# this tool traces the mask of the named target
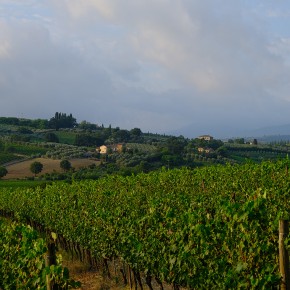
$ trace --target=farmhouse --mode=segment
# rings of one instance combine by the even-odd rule
[[[103,145],[101,146],[95,150],[98,151],[99,151],[100,154],[106,154],[108,149],[109,148],[105,145]]]
[[[201,140],[209,141],[213,140],[213,137],[209,135],[202,135],[197,138]]]
[[[123,144],[115,144],[111,145],[103,145],[97,148],[96,147],[96,151],[97,151],[101,154],[108,154],[109,151],[113,152],[117,152],[121,153],[123,148]]]

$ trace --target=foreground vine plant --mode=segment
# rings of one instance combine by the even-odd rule
[[[47,251],[46,241],[42,238],[39,238],[37,232],[29,226],[18,224],[14,222],[10,223],[0,219],[0,288],[9,290],[14,289],[47,289],[46,276],[49,275],[54,280],[54,284],[58,285],[58,289],[78,288],[81,284],[70,279],[68,270],[61,266],[59,258],[57,264],[49,267],[45,267],[45,260],[44,256]]]

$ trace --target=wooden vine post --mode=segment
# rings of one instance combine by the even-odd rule
[[[52,265],[56,265],[56,244],[55,246],[56,234],[54,233],[52,233],[52,237],[50,238],[47,244],[47,248],[48,248],[45,258],[45,265],[46,267],[50,267]],[[47,290],[53,290],[54,288],[54,282],[51,278],[51,275],[49,274],[47,275],[46,276],[46,280]]]
[[[289,256],[284,244],[285,237],[288,235],[289,231],[289,226],[288,221],[284,220],[279,220],[279,264],[280,272],[282,277],[281,286],[280,290],[290,290],[290,283]]]

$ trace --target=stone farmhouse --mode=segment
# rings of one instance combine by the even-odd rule
[[[114,144],[112,145],[103,145],[97,148],[96,147],[96,151],[100,153],[101,154],[107,154],[109,150],[110,151],[113,152],[117,152],[121,153],[123,148],[123,144]]]
[[[210,141],[214,139],[212,136],[208,135],[202,135],[198,137],[197,138],[201,140]]]

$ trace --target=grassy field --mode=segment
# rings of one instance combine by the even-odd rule
[[[76,134],[75,132],[59,131],[54,131],[53,134],[54,132],[57,136],[59,140],[59,143],[70,144],[70,145],[74,145],[75,141]]]
[[[43,169],[41,173],[39,175],[45,174],[46,173],[50,173],[54,171],[59,172],[63,172],[63,171],[60,167],[60,161],[62,160],[56,160],[45,158],[37,158],[33,159],[17,163],[6,167],[7,171],[8,169],[8,173],[5,177],[1,178],[4,180],[11,179],[22,179],[28,177],[32,177],[35,175],[34,174],[30,172],[30,164],[35,161],[40,161],[43,165]],[[92,164],[94,164],[98,165],[100,161],[96,161],[88,159],[72,159],[70,161],[73,167],[77,169],[84,167],[86,167]]]

